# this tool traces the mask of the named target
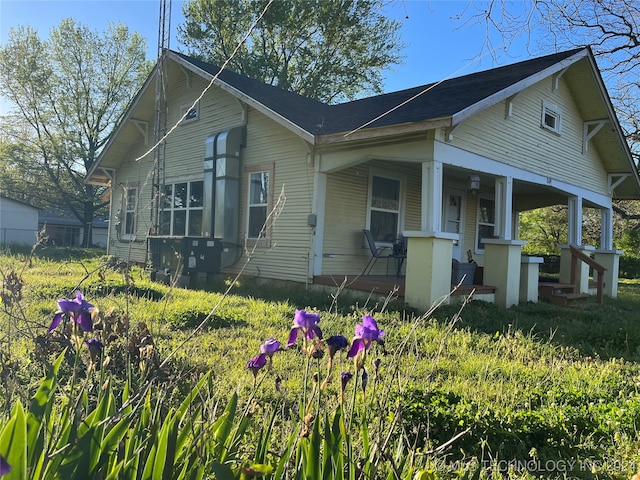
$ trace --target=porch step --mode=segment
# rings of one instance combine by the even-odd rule
[[[575,292],[575,286],[572,284],[567,284],[551,282],[541,282],[539,285],[539,294],[555,305],[564,306],[568,305],[569,301],[588,298],[588,294],[579,293]]]
[[[571,300],[575,300],[587,298],[590,296],[588,294],[578,293],[563,293],[557,294],[552,296],[549,300],[554,304],[560,306],[567,306]]]

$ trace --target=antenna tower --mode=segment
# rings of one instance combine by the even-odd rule
[[[165,51],[170,48],[171,15],[171,8],[172,0],[160,0],[160,4],[158,28],[158,42],[154,121],[154,152],[153,179],[151,231],[152,235],[160,235],[160,219],[163,206],[162,198],[164,191],[164,174],[166,141],[159,143],[166,133],[167,129],[167,102],[166,89],[168,85],[168,69],[165,63]]]

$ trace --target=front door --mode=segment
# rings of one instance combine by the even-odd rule
[[[465,193],[463,190],[448,188],[445,193],[444,206],[444,232],[459,234],[459,239],[454,241],[453,248],[452,257],[460,261],[464,261],[462,257],[463,253],[462,249],[464,244],[463,238],[464,228],[464,209]]]

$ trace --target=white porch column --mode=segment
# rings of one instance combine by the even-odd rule
[[[440,232],[442,229],[442,201],[443,193],[442,189],[443,179],[443,169],[442,162],[436,160],[433,160],[422,163],[422,186],[421,209],[421,230],[424,232]]]
[[[611,208],[603,208],[600,210],[601,214],[601,229],[600,244],[600,248],[605,251],[613,251],[613,217]]]
[[[594,255],[594,260],[601,265],[606,268],[604,275],[604,295],[607,295],[612,298],[617,298],[619,269],[619,258],[624,252],[620,250],[607,250],[604,249],[600,250],[595,250]]]
[[[495,222],[494,235],[499,238],[507,240],[512,240],[512,215],[513,181],[512,177],[500,177],[495,180]]]
[[[436,302],[448,296],[451,288],[452,256],[453,241],[459,238],[459,235],[445,232],[404,231],[402,235],[408,239],[405,286],[405,301],[408,305],[425,313]]]
[[[521,248],[527,242],[519,240],[491,239],[484,239],[485,249],[483,281],[484,285],[491,285],[496,287],[495,296],[495,303],[501,306],[508,307],[519,303],[520,289]]]
[[[582,197],[580,196],[568,197],[568,243],[575,246],[582,246]]]
[[[521,258],[521,270],[520,275],[519,298],[520,302],[538,302],[538,297],[539,269],[539,265],[543,263],[543,257],[523,256]]]

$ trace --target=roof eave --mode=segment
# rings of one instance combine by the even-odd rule
[[[94,176],[94,173],[100,168],[100,164],[106,155],[115,139],[123,129],[127,122],[131,118],[131,114],[140,102],[145,92],[149,87],[150,83],[154,79],[158,69],[159,63],[156,63],[143,85],[138,91],[135,96],[131,101],[121,120],[110,135],[104,147],[96,160],[85,176],[85,183],[89,184],[104,185],[108,185],[108,183],[103,183],[103,178],[109,175],[100,175]]]
[[[582,59],[590,56],[589,49],[585,48],[571,56],[552,65],[506,88],[475,103],[452,115],[452,127],[475,115],[481,111],[511,97],[544,79],[569,67],[569,66]]]
[[[320,135],[316,136],[316,145],[320,146],[325,145],[332,145],[363,140],[377,139],[386,137],[423,132],[440,128],[451,126],[451,117],[441,117],[443,118],[432,119],[416,122],[401,124],[390,126],[376,127],[324,135]]]
[[[314,135],[263,104],[255,99],[222,80],[217,75],[212,75],[208,72],[201,69],[185,59],[170,51],[167,53],[172,59],[184,67],[210,81],[212,80],[215,85],[229,93],[241,101],[254,108],[273,120],[302,138],[309,143],[313,144],[314,140]]]
[[[610,121],[623,148],[625,157],[629,166],[631,172],[634,178],[640,194],[640,175],[627,141],[608,93],[598,67],[592,54],[588,54],[588,58],[595,78],[603,101],[607,109]]]

